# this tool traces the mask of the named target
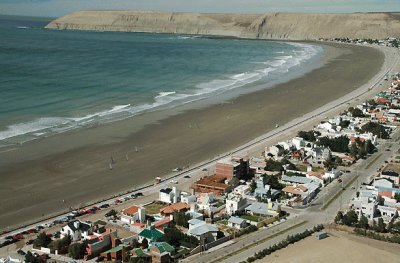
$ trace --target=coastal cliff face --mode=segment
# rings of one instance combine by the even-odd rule
[[[275,13],[260,15],[226,14],[175,13],[159,12],[127,11],[79,11],[57,19],[48,24],[45,28],[64,30],[81,30],[104,31],[163,33],[170,33],[204,35],[225,36],[247,38],[274,39],[307,40],[322,38],[347,37],[352,38],[375,38],[400,37],[400,14],[394,13],[368,13],[346,14],[307,14]]]

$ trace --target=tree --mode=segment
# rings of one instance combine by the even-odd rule
[[[382,233],[386,232],[386,225],[383,220],[382,218],[379,218],[377,223],[375,231]]]
[[[329,147],[331,151],[345,153],[349,151],[348,145],[349,143],[349,139],[345,135],[333,138],[330,138],[326,136],[319,138],[317,142],[317,145],[322,146]]]
[[[354,117],[365,117],[365,116],[362,111],[363,110],[361,110],[357,108],[350,107],[348,110],[348,112],[350,112],[353,118]]]
[[[116,210],[113,209],[111,210],[104,215],[107,217],[116,217],[118,213]]]
[[[395,198],[397,202],[400,202],[400,193],[395,193],[394,198],[394,200]]]
[[[343,213],[340,211],[339,210],[334,220],[335,223],[337,224],[341,224],[343,219]]]
[[[44,263],[45,261],[39,257],[35,257],[30,251],[28,251],[25,256],[25,262],[28,263]]]
[[[235,187],[239,185],[240,184],[240,180],[236,177],[233,177],[229,182],[229,184],[230,186]]]
[[[149,243],[147,239],[146,238],[144,239],[143,240],[141,244],[141,248],[142,247],[145,249],[147,249],[149,245]]]
[[[55,251],[57,250],[59,254],[66,254],[68,251],[69,246],[71,243],[71,237],[68,235],[60,239],[52,241],[49,245],[49,249],[50,247],[51,251]]]
[[[358,226],[359,227],[364,229],[368,229],[369,226],[367,217],[366,217],[362,214],[359,221]]]
[[[278,178],[277,177],[272,175],[268,175],[264,174],[265,175],[262,175],[264,185],[267,184],[271,186],[271,188],[279,190],[283,189],[283,187],[281,183],[280,183]]]
[[[68,250],[69,254],[69,256],[73,258],[74,259],[82,259],[84,256],[86,248],[86,243],[84,242],[82,243],[74,243],[70,245]]]
[[[253,180],[252,179],[250,186],[251,193],[255,193],[254,192],[257,187],[257,185],[255,181]]]
[[[358,217],[355,211],[353,210],[349,210],[343,217],[343,223],[348,226],[352,226],[358,223]]]
[[[339,126],[344,129],[345,128],[347,128],[349,126],[350,122],[349,120],[342,120],[341,122],[340,120]]]
[[[188,228],[189,225],[188,222],[191,218],[190,215],[189,215],[184,212],[174,212],[173,216],[173,220],[176,225],[186,227],[184,228]]]
[[[372,144],[371,140],[367,140],[365,143],[365,149],[368,154],[372,154],[375,150],[375,146]]]
[[[33,243],[33,247],[37,248],[44,247],[48,247],[51,241],[51,237],[50,237],[44,232],[40,232],[37,237],[34,241]]]
[[[370,132],[382,139],[388,139],[389,137],[389,135],[385,128],[385,127],[378,123],[370,122],[368,122],[368,123],[362,126],[361,129],[364,132]]]
[[[321,133],[311,130],[309,131],[299,131],[297,135],[298,137],[302,138],[307,141],[314,142],[316,141],[316,136],[322,135],[321,134]]]

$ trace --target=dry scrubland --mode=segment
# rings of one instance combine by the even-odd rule
[[[309,237],[303,240],[262,259],[254,262],[261,263],[265,262],[272,263],[320,263],[318,262],[331,263],[356,262],[370,263],[381,262],[379,263],[391,262],[398,262],[400,255],[400,245],[387,243],[353,235],[348,233],[330,230],[328,233],[329,237],[323,240],[318,241],[314,236]]]
[[[261,15],[227,14],[176,13],[132,11],[80,11],[65,16],[52,21],[46,28],[56,29],[138,32],[165,33],[192,34],[249,38],[272,39],[311,40],[322,38],[348,37],[353,38],[383,38],[400,36],[400,14],[394,13],[367,13],[345,14],[306,14],[284,13],[269,13]]]

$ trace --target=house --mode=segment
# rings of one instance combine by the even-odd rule
[[[180,202],[181,193],[180,192],[176,187],[171,188],[167,188],[161,189],[159,191],[159,199],[161,202],[168,203],[175,203]]]
[[[281,179],[281,183],[288,185],[301,184],[305,184],[313,182],[313,179],[305,177],[299,176],[292,176],[282,175]]]
[[[184,214],[187,215],[189,215],[191,219],[196,219],[203,220],[204,215],[201,213],[200,213],[193,211],[188,211]]]
[[[123,244],[116,245],[114,246],[110,249],[100,254],[103,256],[105,260],[110,261],[117,261],[117,260],[121,261],[125,258],[126,254],[126,253],[129,249],[129,245],[125,243],[121,243]]]
[[[327,237],[328,237],[327,233],[324,231],[319,231],[321,232],[317,232],[315,236],[317,240],[321,240],[326,238]]]
[[[388,170],[385,169],[381,174],[380,176],[381,178],[385,178],[393,182],[395,184],[393,185],[399,186],[400,182],[400,178],[399,173],[394,171]]]
[[[70,222],[65,226],[61,228],[60,233],[61,238],[62,238],[68,235],[71,236],[73,242],[78,241],[82,239],[86,239],[89,236],[93,234],[92,226],[91,224],[86,222],[82,222],[78,220],[75,220]]]
[[[231,216],[228,221],[228,226],[234,228],[241,229],[246,227],[247,225],[246,220],[243,219],[238,217]]]
[[[325,161],[329,159],[331,155],[331,152],[329,148],[327,147],[314,147],[311,152],[312,154],[312,158],[317,162]]]
[[[157,229],[153,227],[149,227],[151,228],[146,228],[141,231],[138,236],[138,241],[141,242],[145,239],[147,239],[148,242],[159,241],[164,235],[164,233]]]
[[[195,219],[190,219],[188,222],[189,226],[189,230],[196,226],[197,225],[202,224],[205,223],[203,224],[207,223],[203,220]]]
[[[167,206],[160,209],[160,214],[164,216],[167,216],[172,215],[176,212],[185,212],[189,210],[191,206],[185,203],[176,203]]]
[[[150,242],[149,247],[149,254],[151,257],[151,262],[154,263],[165,263],[174,262],[171,258],[172,255],[175,254],[175,248],[166,242]]]
[[[374,187],[379,189],[380,187],[380,189],[385,188],[393,188],[393,182],[392,182],[389,180],[385,178],[379,179],[380,178],[376,178],[373,183],[373,185]]]
[[[275,159],[279,159],[283,156],[285,152],[284,147],[280,146],[282,145],[277,144],[276,145],[270,146],[268,149],[268,154],[271,154],[274,158]],[[267,154],[267,151],[266,152]],[[267,159],[267,156],[266,157]]]
[[[164,231],[164,229],[170,227],[173,223],[173,219],[172,221],[171,217],[166,217],[168,218],[164,218],[153,223],[153,226],[157,229],[161,231]]]
[[[360,199],[356,199],[351,202],[351,206],[357,214],[360,219],[362,214],[363,215],[369,220],[371,220],[375,217],[376,213],[376,210],[377,206],[375,201],[368,201],[364,199],[365,200],[358,198]]]
[[[336,169],[332,169],[332,170],[325,172],[324,176],[325,180],[333,180],[337,178],[342,174],[340,170]]]
[[[195,182],[192,188],[194,189],[196,193],[213,193],[219,196],[230,191],[233,188],[229,185],[224,183],[227,179],[227,177],[223,176],[212,175],[214,176],[204,177]]]
[[[235,187],[232,192],[240,195],[244,196],[248,194],[249,194],[250,190],[250,186],[248,185],[240,185],[236,187]]]
[[[241,211],[246,207],[247,203],[247,199],[241,195],[233,193],[229,193],[226,199],[226,210],[227,214],[231,215],[235,213],[237,211]]]
[[[100,254],[106,250],[110,249],[114,240],[117,239],[117,231],[107,230],[102,234],[103,235],[93,237],[93,238],[86,240],[87,244],[86,248],[85,259],[86,260],[99,256]]]
[[[218,230],[217,226],[212,224],[208,224],[204,222],[193,226],[187,233],[189,235],[194,236],[199,240],[205,243],[213,242],[213,241],[217,240],[217,234],[219,230]]]
[[[239,179],[240,179],[245,176],[249,173],[249,160],[245,158],[239,157],[228,157],[217,161],[216,166],[216,173],[215,171],[216,176],[220,177],[224,177],[229,180],[235,177]]]
[[[252,215],[257,215],[268,216],[272,217],[277,216],[280,214],[281,209],[279,204],[275,202],[264,203],[258,202],[254,202],[245,208],[246,213],[248,213]]]
[[[303,138],[299,137],[296,137],[292,139],[292,142],[296,149],[296,150],[300,150],[302,148],[306,147],[306,142]]]
[[[145,208],[143,207],[137,206],[135,205],[128,208],[122,210],[121,215],[121,222],[129,224],[140,223],[144,223],[146,220]]]
[[[387,222],[391,222],[392,220],[398,216],[398,212],[396,208],[394,207],[382,206],[378,205],[377,209],[380,213],[382,218]]]
[[[180,198],[181,202],[188,204],[192,204],[197,202],[197,199],[195,195],[190,194],[186,192],[181,192],[181,194]]]

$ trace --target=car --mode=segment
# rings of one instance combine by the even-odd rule
[[[26,254],[23,250],[19,249],[17,252],[19,255],[24,256]]]
[[[191,178],[189,175],[185,175],[184,178]]]
[[[338,179],[338,182],[341,183],[342,181],[342,179]]]
[[[53,233],[52,236],[52,237],[57,238],[59,238],[61,234],[60,231],[57,231]]]
[[[37,229],[33,228],[31,229],[29,229],[28,232],[32,234],[32,233],[36,233],[39,231]]]
[[[104,209],[105,208],[107,208],[111,206],[108,204],[104,204],[99,207]]]
[[[24,239],[24,236],[21,234],[17,234],[13,236],[14,241],[15,240],[19,240]]]
[[[386,151],[390,151],[389,147],[387,150],[386,148]]]
[[[34,240],[32,239],[31,239],[27,241],[26,244],[26,245],[30,245],[33,244]]]
[[[135,194],[137,195],[135,196],[139,197],[140,196],[144,196],[142,192],[139,192]]]
[[[208,171],[208,169],[207,168],[203,168],[202,171]]]
[[[355,189],[355,186],[354,186],[352,187],[351,188],[351,189]]]
[[[12,240],[14,238],[11,236],[6,236],[5,239],[8,240]]]
[[[182,168],[178,167],[176,168],[175,168],[171,171],[175,172],[179,172],[183,170]]]

